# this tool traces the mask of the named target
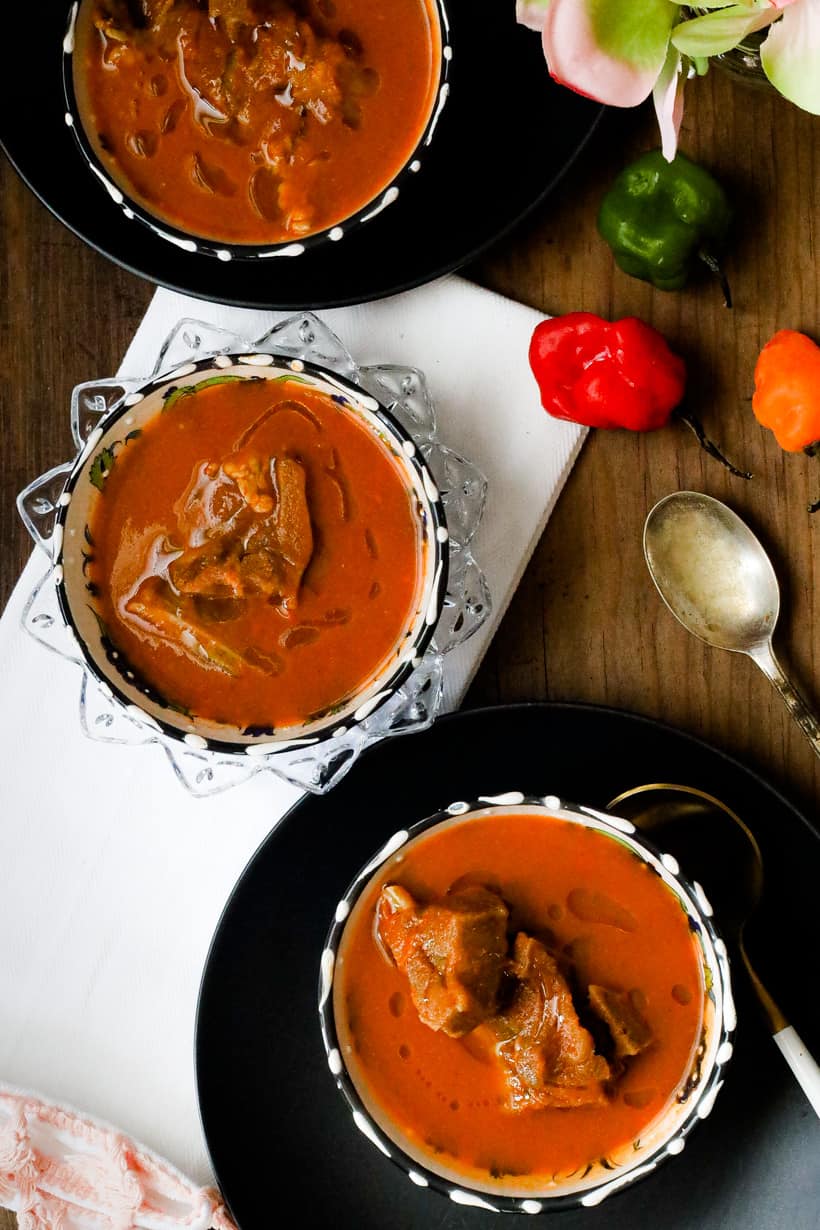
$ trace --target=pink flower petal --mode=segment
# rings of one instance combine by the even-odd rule
[[[657,61],[638,63],[612,56],[598,44],[589,11],[588,0],[550,0],[543,32],[543,45],[550,73],[556,80],[578,92],[606,104],[621,107],[633,107],[648,97],[664,64],[667,49],[665,44],[660,50]]]

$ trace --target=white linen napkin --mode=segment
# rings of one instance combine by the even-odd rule
[[[0,738],[4,768],[0,792],[0,1079],[82,1108],[150,1145],[201,1184],[211,1179],[197,1108],[192,1054],[196,997],[207,948],[227,896],[257,846],[299,793],[267,773],[217,798],[192,799],[177,785],[160,748],[105,745],[84,739],[77,718],[80,671],[34,643],[19,627],[24,602],[48,564],[41,552],[34,552],[0,622]],[[457,707],[516,587],[583,441],[584,430],[545,415],[527,363],[527,347],[539,314],[455,277],[386,301],[319,313],[360,362],[412,364],[425,371],[438,409],[439,439],[477,464],[490,480],[487,509],[473,549],[490,585],[494,610],[484,628],[446,659],[445,706]],[[127,352],[120,371],[129,377],[149,372],[163,338],[181,317],[203,319],[255,338],[291,313],[264,313],[208,304],[159,289]],[[89,380],[111,374],[89,371]]]

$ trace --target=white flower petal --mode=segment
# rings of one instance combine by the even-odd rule
[[[543,28],[549,0],[517,0],[516,7],[516,18],[519,23],[531,29],[540,33]]]
[[[663,157],[670,163],[675,157],[683,111],[683,93],[686,75],[683,70],[681,54],[674,48],[670,46],[666,61],[653,90],[653,100],[661,136]]]
[[[752,8],[744,4],[735,4],[730,7],[709,13],[678,25],[672,33],[672,43],[682,53],[691,57],[713,56],[723,54],[736,46],[751,33],[762,29],[778,19],[779,9],[767,4],[764,8]]]

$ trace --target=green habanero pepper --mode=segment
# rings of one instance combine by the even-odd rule
[[[711,174],[679,152],[670,164],[658,149],[646,153],[620,173],[602,201],[598,217],[598,231],[612,249],[618,266],[630,275],[650,282],[659,289],[674,290],[685,286],[696,257],[702,260],[720,278],[727,308],[731,306],[730,289],[716,257],[723,247],[733,214],[724,190]]]

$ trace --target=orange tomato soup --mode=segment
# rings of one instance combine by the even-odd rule
[[[488,1190],[533,1190],[569,1175],[582,1176],[586,1165],[637,1139],[669,1103],[686,1078],[700,1038],[704,995],[695,941],[680,903],[653,870],[615,839],[580,825],[549,816],[498,814],[453,822],[413,841],[381,868],[353,909],[341,940],[334,982],[334,1016],[344,1062],[366,1106],[389,1135],[391,1123],[425,1165]],[[590,983],[637,993],[653,1039],[649,1048],[628,1062],[602,1105],[510,1111],[499,1073],[479,1029],[456,1039],[422,1025],[411,1001],[407,980],[374,939],[375,906],[383,884],[400,884],[421,901],[442,897],[458,881],[491,884],[510,906],[510,935],[521,929],[540,938],[571,976],[576,1004]]]
[[[186,232],[226,243],[263,245],[299,239],[345,220],[378,195],[409,159],[432,112],[438,86],[442,39],[433,0],[391,0],[387,5],[365,0],[82,0],[76,31],[74,83],[84,129],[100,160],[127,194],[151,213]]]
[[[191,716],[241,728],[277,728],[316,719],[341,706],[392,656],[412,619],[423,574],[420,522],[407,482],[389,448],[352,411],[296,379],[234,379],[173,399],[135,438],[118,447],[90,525],[92,547],[88,573],[97,595],[97,608],[114,646],[168,703]],[[275,521],[288,494],[286,466],[298,477],[284,527]]]

